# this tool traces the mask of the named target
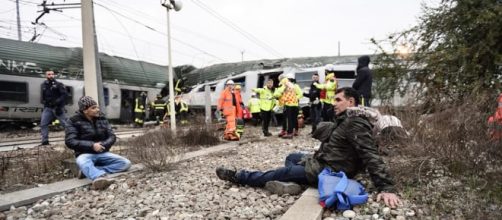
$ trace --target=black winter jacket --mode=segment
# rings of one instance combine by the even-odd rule
[[[370,123],[366,118],[359,116],[348,117],[345,112],[342,115],[338,116],[335,123],[331,122],[326,122],[320,123],[316,131],[313,135],[314,138],[320,138],[317,136],[324,136],[321,146],[313,155],[307,156],[305,167],[307,178],[312,185],[317,185],[317,177],[324,167],[329,167],[335,171],[344,171],[350,179],[357,174],[367,170],[375,186],[379,191],[394,192],[393,181],[389,174],[387,173],[385,164],[379,154],[372,135],[372,127]]]
[[[96,154],[100,153],[93,150],[93,143],[100,142],[105,148],[104,152],[108,152],[117,139],[107,119],[103,116],[97,117],[93,121],[89,121],[82,113],[78,112],[73,117],[69,118],[65,127],[65,143],[67,147],[74,150],[76,158],[77,156],[83,153],[87,153]]]
[[[312,85],[311,83],[309,93],[304,93],[303,96],[308,97],[310,101],[311,102],[315,101],[316,98],[320,99],[320,92],[321,90],[314,86],[314,83],[319,83],[317,82],[312,82]]]
[[[63,84],[55,80],[45,80],[42,86],[42,102],[44,105],[44,107],[55,108],[64,108],[67,95],[66,89],[65,88]]]
[[[356,79],[353,84],[352,87],[361,95],[366,99],[370,99],[371,97],[372,81],[372,73],[369,67],[370,60],[369,56],[362,56],[358,58],[357,75]]]

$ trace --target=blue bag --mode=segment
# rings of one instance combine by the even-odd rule
[[[334,172],[328,168],[324,168],[318,176],[318,190],[320,195],[319,202],[322,207],[330,208],[336,206],[336,210],[346,210],[351,209],[353,205],[365,204],[368,198],[368,194],[363,186],[358,182],[354,180],[347,178],[346,174],[342,171],[338,172]]]

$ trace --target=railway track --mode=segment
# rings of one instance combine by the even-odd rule
[[[28,139],[18,140],[4,141],[0,142],[0,151],[9,151],[19,149],[32,148],[38,146],[40,143],[40,138],[30,138]],[[119,139],[124,138],[128,138],[134,136],[140,135],[145,133],[145,131],[141,130],[129,130],[127,131],[116,131],[115,134]],[[64,143],[64,136],[58,136],[54,137],[50,137],[50,143],[53,144],[60,144]]]

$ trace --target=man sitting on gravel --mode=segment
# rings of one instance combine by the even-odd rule
[[[378,190],[377,201],[383,199],[386,205],[393,208],[402,203],[399,198],[394,192],[393,182],[388,174],[384,163],[379,155],[372,136],[372,127],[367,118],[357,115],[349,117],[346,112],[347,108],[357,106],[359,101],[359,95],[354,89],[348,87],[337,90],[335,97],[336,103],[334,108],[337,116],[335,122],[325,122],[320,124],[312,136],[323,141],[320,147],[312,156],[299,153],[294,153],[287,156],[284,167],[265,172],[241,170],[237,171],[220,167],[216,169],[217,176],[221,179],[235,183],[257,187],[264,187],[274,193],[281,194],[285,193],[296,194],[302,192],[299,184],[317,186],[318,182],[318,175],[324,167],[328,167],[335,171],[344,171],[350,179],[359,173],[368,170],[372,181]]]
[[[84,96],[79,99],[78,103],[79,111],[72,117],[68,120],[65,129],[65,145],[75,151],[76,161],[81,173],[86,177],[93,180],[92,187],[95,191],[105,189],[114,182],[106,176],[108,174],[126,171],[131,166],[131,162],[127,159],[118,155],[108,152],[116,140],[116,136],[106,118],[101,113],[95,100],[88,96]]]

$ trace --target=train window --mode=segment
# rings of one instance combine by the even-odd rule
[[[245,87],[246,85],[246,79],[245,77],[241,77],[239,78],[231,79],[233,80],[235,84],[237,84],[241,86],[241,91],[246,91]]]
[[[110,98],[109,93],[109,89],[105,87],[104,86],[103,90],[105,105],[106,106],[110,105],[109,104],[109,96]]]
[[[0,81],[0,101],[10,101],[27,103],[29,99],[28,98],[28,84],[25,82],[16,82],[4,81]]]
[[[66,100],[66,104],[71,105],[73,105],[73,87],[69,86],[65,86],[65,90],[66,89],[68,95],[67,96],[65,102]]]
[[[354,79],[355,77],[355,71],[335,71],[335,75],[337,79],[338,78],[343,79],[341,78],[350,79]]]
[[[300,88],[309,87],[312,82],[312,75],[317,72],[315,71],[312,71],[308,72],[299,72],[295,74],[295,78],[297,83],[300,87]]]

